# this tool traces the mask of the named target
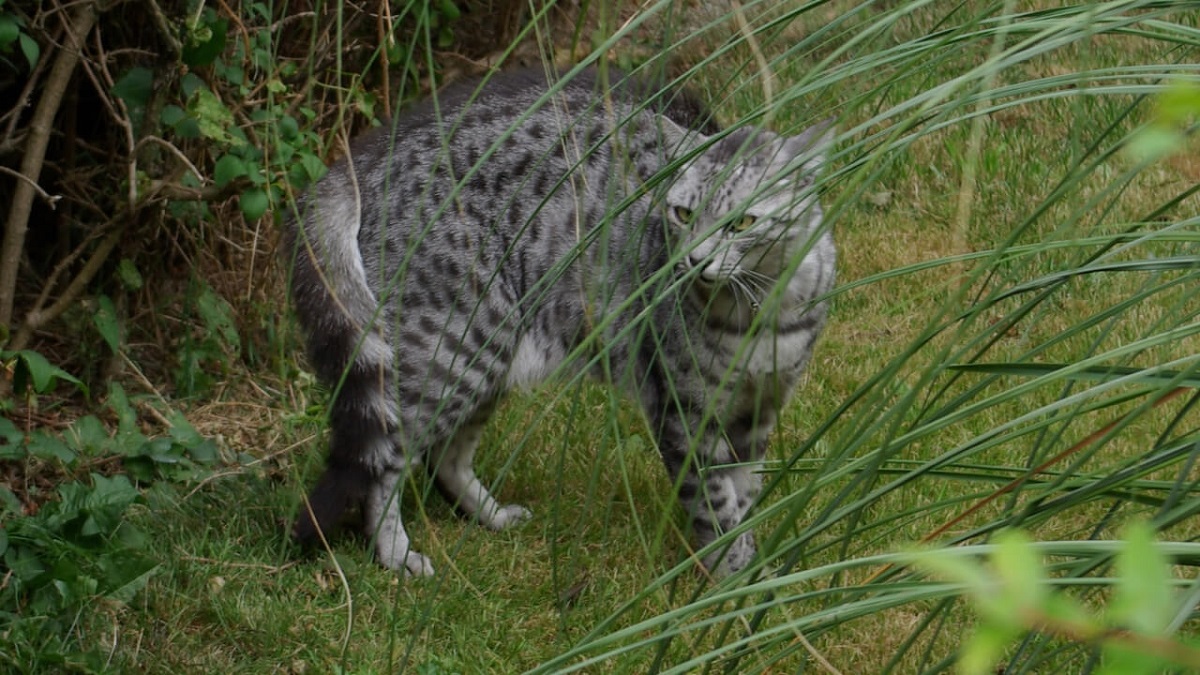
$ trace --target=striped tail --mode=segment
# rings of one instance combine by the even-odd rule
[[[397,420],[391,394],[393,354],[381,326],[377,325],[379,304],[368,283],[358,243],[361,221],[358,201],[332,189],[345,183],[330,175],[318,185],[314,195],[298,202],[299,215],[285,227],[286,250],[292,257],[291,295],[301,324],[307,336],[308,356],[321,381],[334,393],[330,413],[330,445],[326,469],[311,492],[292,529],[292,538],[305,545],[317,544],[321,533],[330,533],[338,528],[347,510],[361,503],[380,468],[389,463]],[[330,172],[350,170],[344,163]]]

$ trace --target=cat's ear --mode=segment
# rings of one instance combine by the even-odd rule
[[[826,158],[836,135],[833,118],[827,118],[803,131],[798,135],[787,138],[784,143],[782,155],[789,158],[789,163],[807,173],[817,172],[825,164]]]
[[[658,119],[663,141],[663,147],[670,148],[670,154],[674,157],[680,157],[700,147],[708,137],[699,131],[680,125],[664,115],[659,115]]]

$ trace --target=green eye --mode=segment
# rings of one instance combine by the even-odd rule
[[[729,226],[732,231],[741,232],[747,230],[755,223],[756,219],[754,216],[749,215],[745,215],[740,218],[731,222]]]
[[[672,215],[677,222],[684,224],[691,224],[695,215],[691,210],[681,206],[674,206],[672,209]]]

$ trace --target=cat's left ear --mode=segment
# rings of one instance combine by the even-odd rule
[[[803,131],[799,135],[790,137],[785,140],[782,154],[789,159],[790,164],[800,169],[807,174],[816,172],[825,164],[828,152],[832,145],[836,135],[833,118],[827,118]]]
[[[660,128],[664,147],[670,148],[670,157],[680,157],[698,148],[709,138],[701,132],[697,130],[682,126],[664,115],[657,118]]]

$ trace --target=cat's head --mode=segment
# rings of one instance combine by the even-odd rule
[[[741,128],[714,142],[683,168],[667,192],[666,202],[669,236],[679,257],[679,266],[700,286],[717,287],[727,284],[749,283],[760,288],[775,281],[796,250],[803,250],[819,229],[822,215],[813,185],[834,137],[831,122],[826,121],[787,138],[763,129]]]

